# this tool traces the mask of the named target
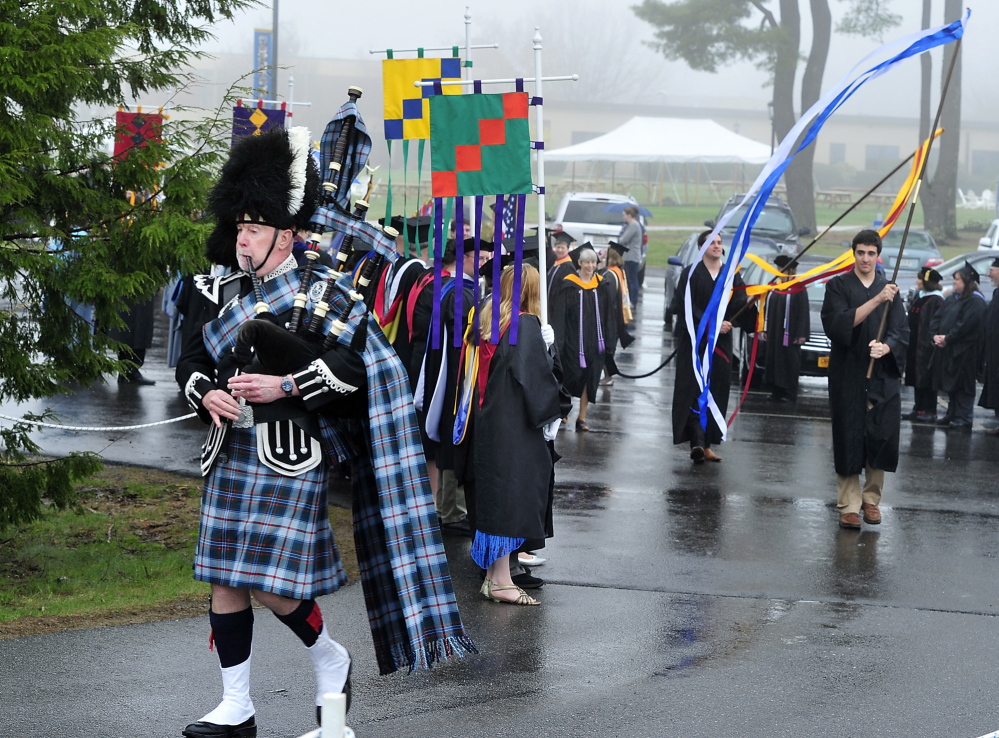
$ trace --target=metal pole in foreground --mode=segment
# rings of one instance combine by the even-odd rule
[[[544,135],[543,109],[542,42],[540,27],[536,27],[536,32],[533,38],[535,59],[535,87],[537,102],[535,106],[536,114],[536,151],[538,195],[537,199],[538,213],[538,231],[541,323],[548,326],[547,264],[548,245],[546,236],[545,205]]]

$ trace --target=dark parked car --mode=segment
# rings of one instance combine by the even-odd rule
[[[676,290],[680,274],[683,268],[694,261],[699,250],[697,244],[698,233],[693,233],[683,243],[675,256],[669,258],[665,278],[665,294],[664,321],[668,327],[672,326],[672,316],[670,310]],[[770,261],[780,253],[778,246],[772,239],[751,237],[748,251]],[[726,238],[723,233],[723,243],[725,247],[725,253],[728,254],[731,237]],[[748,260],[745,264],[751,264]]]
[[[808,227],[799,228],[790,207],[779,197],[773,196],[768,199],[750,233],[755,237],[771,239],[776,243],[781,253],[792,255],[796,254],[801,250],[800,237],[811,233]],[[728,243],[735,234],[739,224],[747,211],[748,205],[742,207],[731,217],[722,230],[723,237]],[[714,220],[704,222],[711,229],[722,215],[739,205],[745,195],[736,195],[728,200],[722,207]]]
[[[929,232],[918,230],[909,230],[901,260],[899,260],[899,250],[903,233],[903,229],[897,227],[882,238],[883,247],[880,259],[888,278],[891,278],[897,261],[899,270],[896,282],[904,292],[914,285],[917,274],[924,265],[936,268],[943,263],[943,258],[935,241]]]
[[[809,299],[810,319],[810,338],[802,347],[802,359],[801,376],[827,376],[831,342],[825,334],[821,320],[821,309],[824,298],[825,284],[829,279],[821,279],[810,284],[807,291]],[[748,359],[751,355],[753,336],[742,332],[738,341],[740,361],[740,377],[744,384],[748,369]],[[762,284],[770,281],[773,277],[754,263],[750,263],[743,269],[743,279],[748,284]],[[762,344],[758,347],[753,383],[754,387],[762,386],[765,368],[765,350]],[[797,271],[800,274],[828,261],[826,258],[804,255],[799,262]],[[745,362],[740,359],[746,357]]]

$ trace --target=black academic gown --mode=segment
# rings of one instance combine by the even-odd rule
[[[939,372],[939,389],[946,392],[973,396],[976,392],[976,383],[983,344],[983,335],[987,306],[981,294],[975,293],[969,296],[962,296],[952,293],[944,302],[931,324],[932,335],[946,335],[944,348],[936,347],[932,359],[934,370]]]
[[[551,534],[547,524],[553,459],[543,433],[543,426],[560,417],[559,386],[554,374],[552,357],[546,349],[537,315],[524,314],[520,316],[518,342],[514,347],[509,344],[510,329],[503,334],[490,364],[485,394],[480,408],[477,387],[472,402],[472,419],[459,453],[456,475],[465,486],[470,520],[475,530],[492,535],[540,540]]]
[[[767,297],[765,309],[766,323],[765,365],[765,378],[767,383],[776,389],[785,390],[793,396],[797,395],[801,365],[801,341],[810,338],[810,314],[809,301],[806,289],[788,295],[771,291]],[[788,341],[785,346],[785,335]]]
[[[692,353],[693,339],[688,332],[686,322],[685,297],[691,266],[687,265],[681,272],[675,294],[673,311],[677,318],[675,323],[676,369],[672,410],[674,445],[691,441],[690,427],[691,416],[695,415],[700,392],[694,372]],[[710,378],[710,391],[722,414],[727,412],[731,382],[731,372],[733,353],[732,331],[719,335],[715,348]],[[693,325],[696,330],[710,300],[716,281],[701,260],[694,267],[690,282]],[[743,308],[747,301],[744,282],[737,273],[733,282],[733,292],[726,311],[726,320]],[[709,445],[721,442],[722,432],[709,412],[708,427],[704,438]],[[752,307],[741,314],[738,325],[745,330],[752,330],[758,312]]]
[[[565,387],[573,397],[581,397],[585,389],[590,401],[595,401],[607,351],[611,349],[616,338],[616,331],[613,326],[613,296],[597,274],[584,286],[578,275],[570,274],[562,283],[551,303],[549,316],[556,338],[556,344],[563,368]]]
[[[905,385],[924,390],[937,390],[937,386],[930,364],[934,349],[933,340],[933,333],[930,327],[944,300],[940,291],[920,296],[911,303],[908,315],[908,321],[910,333],[905,366]]]
[[[395,338],[392,345],[404,366],[409,370],[413,362],[414,348],[409,333],[410,324],[406,312],[406,306],[410,291],[427,271],[421,260],[411,257],[400,257],[393,266],[387,278],[391,281],[400,271],[407,262],[416,261],[420,263],[405,269],[402,273],[396,295],[396,299],[400,300],[399,309],[401,313]]]
[[[421,429],[426,436],[426,420],[432,406],[435,395],[440,393],[442,397],[441,405],[442,409],[439,421],[439,441],[434,441],[427,436],[426,440],[433,444],[435,454],[434,458],[438,469],[454,469],[455,465],[452,438],[455,416],[455,399],[458,383],[458,370],[462,351],[461,344],[456,348],[454,344],[454,318],[457,285],[442,298],[440,313],[440,346],[434,348],[432,335],[428,337],[422,370],[423,378],[422,412],[420,416]],[[464,287],[462,305],[462,324],[458,341],[463,337],[474,298],[473,286],[466,281]],[[432,294],[432,286],[427,288]]]
[[[546,273],[547,285],[549,300],[550,302],[562,284],[562,280],[568,275],[577,272],[570,258],[566,257],[564,261],[552,264]]]
[[[985,328],[984,357],[983,388],[979,402],[979,406],[995,410],[999,409],[999,288],[993,291],[992,300],[989,304],[984,318]]]
[[[891,303],[883,341],[890,347],[890,353],[875,362],[871,379],[866,379],[870,358],[869,343],[877,337],[884,304],[880,305],[858,326],[853,325],[856,309],[882,291],[888,281],[878,273],[870,287],[865,287],[854,270],[831,279],[827,285],[822,310],[823,327],[832,344],[830,357],[828,386],[831,415],[835,472],[841,476],[859,475],[868,463],[872,468],[895,472],[898,461],[901,406],[900,394],[902,373],[909,335],[907,316],[900,294]]]

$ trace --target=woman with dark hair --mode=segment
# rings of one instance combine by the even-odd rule
[[[940,389],[948,393],[949,403],[946,415],[937,421],[937,425],[953,429],[970,430],[972,425],[977,374],[983,345],[984,318],[987,306],[979,287],[979,274],[966,261],[964,266],[953,274],[953,292],[944,302],[931,324],[935,349],[933,357],[934,372],[938,372]]]
[[[944,301],[940,283],[942,278],[938,271],[927,266],[920,271],[916,281],[917,292],[909,307],[908,316],[910,335],[905,365],[905,384],[914,388],[914,406],[911,412],[901,417],[914,422],[936,422],[938,380],[930,366],[934,350],[933,334],[929,327]]]
[[[471,416],[456,459],[456,477],[465,487],[469,520],[474,533],[471,556],[486,571],[480,594],[493,601],[521,605],[540,604],[512,581],[509,556],[530,539],[543,539],[552,535],[550,507],[553,460],[548,441],[553,440],[561,415],[558,382],[553,372],[553,358],[548,349],[550,335],[546,338],[540,322],[540,278],[537,270],[525,263],[521,272],[522,289],[516,316],[513,307],[514,267],[505,268],[500,281],[499,343],[493,344],[493,300],[483,301],[479,323],[481,334],[477,346],[470,335],[465,338],[466,391],[471,393]],[[517,320],[517,342],[511,343],[511,321]]]

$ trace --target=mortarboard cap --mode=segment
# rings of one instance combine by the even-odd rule
[[[980,276],[971,264],[966,260],[964,264],[957,272],[962,274],[962,276],[965,282],[980,282]]]
[[[608,241],[608,247],[617,253],[624,258],[625,252],[629,251],[629,248],[618,243],[614,241]]]
[[[555,234],[554,239],[556,243],[563,243],[570,244],[574,242],[575,240],[570,234],[564,231],[560,231]]]
[[[942,275],[936,270],[929,266],[925,266],[920,270],[919,279],[925,283],[928,282],[933,282],[938,283],[942,281]]]
[[[778,269],[785,270],[788,265],[793,261],[792,257],[785,254],[780,254],[774,258],[774,264]]]

